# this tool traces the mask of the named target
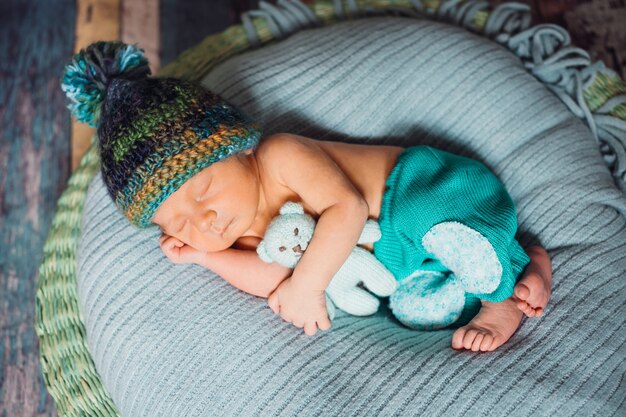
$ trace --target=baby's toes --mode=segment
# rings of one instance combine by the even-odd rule
[[[453,335],[452,342],[452,348],[458,350],[464,349],[471,350],[475,352],[480,351],[484,352],[493,350],[502,344],[496,336],[490,332],[485,330],[480,330],[469,327],[462,327],[457,329]]]
[[[521,300],[517,299],[519,300],[516,300],[516,305],[518,309],[524,312],[528,307],[528,303],[524,302],[526,301]]]
[[[472,351],[476,352],[480,350],[481,344],[485,335],[482,333],[478,333],[475,338],[472,344],[471,349]]]
[[[522,300],[517,300],[516,303],[517,308],[526,314],[529,308],[529,306],[527,302]]]
[[[518,283],[514,288],[514,293],[517,298],[524,301],[527,300],[530,294],[530,289],[525,285],[521,283]]]
[[[535,307],[531,304],[528,302],[520,300],[517,300],[516,304],[517,308],[523,312],[527,317],[538,317],[542,315],[543,313],[543,308],[541,307]]]
[[[474,341],[479,333],[478,330],[474,329],[469,329],[465,334],[465,335],[463,339],[463,347],[468,350],[472,348]]]
[[[519,309],[528,317],[539,317],[543,316],[543,307],[534,307],[530,304],[526,303],[524,304],[527,304]],[[519,303],[518,306],[519,308]]]
[[[480,345],[480,350],[483,351],[488,351],[493,350],[492,346],[494,339],[492,335],[490,334],[485,334]]]
[[[535,308],[531,308],[529,313],[528,316],[531,317],[540,317],[543,313],[543,308],[539,307]]]
[[[452,348],[458,350],[462,349],[463,347],[463,341],[465,334],[468,328],[464,326],[457,329],[454,333],[452,339]]]
[[[543,308],[547,305],[550,297],[550,290],[547,288],[542,276],[535,272],[529,272],[516,286],[514,292],[518,299],[526,301],[531,307],[535,309],[540,307]]]
[[[523,310],[524,314],[529,317],[534,317],[535,313],[535,311],[533,307],[529,304],[526,304],[525,308]]]
[[[532,304],[535,309],[539,309],[543,310],[546,306],[548,303],[550,298],[550,294],[549,290],[543,289],[541,291],[537,292],[536,296],[533,301],[534,301]]]

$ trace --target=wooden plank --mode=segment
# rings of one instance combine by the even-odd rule
[[[1,0],[0,5],[0,122],[0,356],[0,417],[53,417],[57,415],[52,398],[47,394],[40,370],[38,344],[34,330],[35,292],[39,266],[43,256],[43,246],[55,211],[57,200],[66,185],[70,172],[70,116],[65,106],[66,98],[59,85],[59,79],[65,62],[73,51],[76,8],[74,0],[41,1],[37,0]]]
[[[226,0],[218,1],[176,0],[161,0],[160,5],[161,22],[160,26],[161,38],[161,64],[165,65],[170,62],[186,49],[194,46],[206,37],[212,34],[221,32],[232,25],[240,23],[240,14],[244,11],[258,8],[258,0]]]
[[[159,0],[122,0],[121,27],[121,38],[125,43],[132,44],[136,44],[145,51],[145,55],[149,62],[152,74],[156,74],[160,67],[160,41],[159,18]]]
[[[75,38],[74,53],[94,42],[101,40],[120,40],[120,12],[121,0],[77,0],[76,33]],[[85,124],[72,120],[72,170],[78,167],[82,156],[89,146],[91,138],[96,130],[90,127]]]

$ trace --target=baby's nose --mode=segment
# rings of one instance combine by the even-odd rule
[[[206,232],[210,230],[213,226],[216,217],[216,213],[214,211],[210,211],[203,215],[199,215],[194,219],[195,227],[201,232]]]

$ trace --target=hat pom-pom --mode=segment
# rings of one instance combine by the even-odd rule
[[[146,77],[151,73],[143,51],[135,46],[116,41],[108,42],[100,41],[90,45],[73,56],[71,64],[66,65],[61,82],[61,88],[72,102],[67,106],[78,121],[86,123],[91,126],[97,126],[99,122],[101,109],[106,93],[107,87],[113,78],[138,79]]]

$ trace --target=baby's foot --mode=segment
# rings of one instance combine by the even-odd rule
[[[482,307],[477,315],[466,325],[456,330],[453,335],[452,340],[452,348],[457,350],[464,349],[475,351],[492,351],[502,345],[514,334],[518,327],[523,316],[522,312],[517,308],[515,300],[511,297],[501,302],[497,303],[482,301]]]
[[[549,256],[545,250],[537,245],[528,249],[528,253],[531,260],[524,273],[524,275],[514,288],[514,298],[517,306],[527,317],[538,317],[542,315],[551,295],[552,277],[551,264]]]

